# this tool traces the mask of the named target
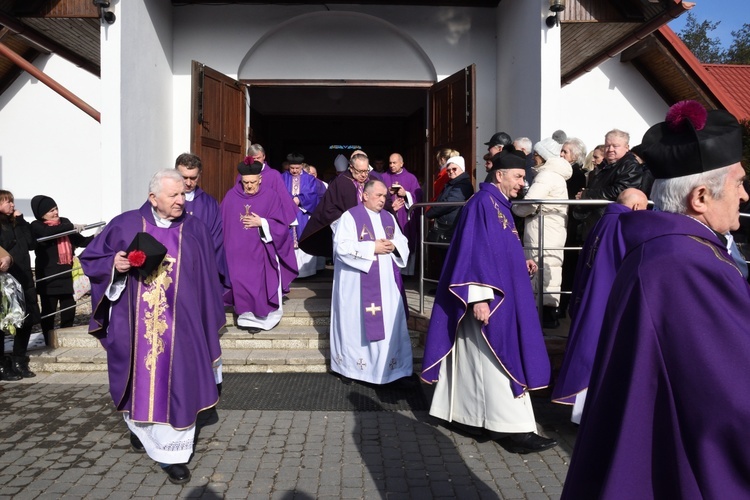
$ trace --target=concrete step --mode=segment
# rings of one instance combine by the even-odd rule
[[[228,373],[266,372],[270,373],[293,372],[311,373],[316,372],[325,372],[330,364],[330,353],[328,348],[312,349],[296,349],[292,348],[272,349],[237,349],[222,350],[223,372]],[[77,372],[106,371],[106,353],[102,347],[75,347],[69,348],[43,349],[29,352],[31,370],[42,372]],[[420,370],[423,354],[423,348],[415,347],[413,351],[414,357],[415,371]]]

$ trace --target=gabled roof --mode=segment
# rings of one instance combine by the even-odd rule
[[[725,109],[739,119],[749,116],[748,106],[742,107],[736,97],[748,99],[747,91],[750,86],[746,75],[744,90],[735,91],[731,83],[725,86],[721,82],[723,74],[721,69],[707,69],[707,66],[727,66],[723,65],[703,65],[678,36],[667,26],[662,26],[656,31],[622,53],[619,59],[623,62],[630,62],[642,73],[644,77],[670,106],[678,101],[691,99],[699,102],[709,109]],[[749,71],[743,73],[748,76]]]
[[[739,120],[746,119],[750,119],[750,65],[709,64],[702,65],[707,71],[729,96],[734,99],[742,114],[741,116],[736,116]]]

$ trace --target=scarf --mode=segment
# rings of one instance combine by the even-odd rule
[[[64,236],[57,239],[58,264],[67,265],[71,265],[73,261],[73,250],[71,242],[68,236]],[[60,218],[53,220],[44,220],[44,223],[49,226],[57,226],[61,224]]]

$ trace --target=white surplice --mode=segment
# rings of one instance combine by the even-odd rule
[[[350,378],[376,384],[385,384],[413,374],[413,361],[412,348],[406,321],[405,307],[394,277],[393,261],[402,269],[409,257],[408,241],[399,228],[395,218],[390,214],[395,231],[392,241],[397,251],[390,254],[375,255],[375,241],[359,241],[359,232],[351,214],[347,211],[337,222],[334,234],[334,274],[331,316],[331,370]],[[360,272],[369,272],[376,257],[378,261],[385,334],[384,340],[372,342],[366,339],[362,314],[366,305],[362,304],[360,286]],[[377,240],[386,237],[379,213],[367,210]]]

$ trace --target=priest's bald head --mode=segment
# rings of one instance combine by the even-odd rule
[[[732,115],[722,110],[707,111],[697,101],[681,101],[670,108],[665,121],[652,126],[643,137],[643,158],[656,179],[651,194],[655,207],[661,211],[686,214],[700,221],[720,235],[739,228],[739,205],[749,199],[742,184],[746,174],[740,162],[742,157],[742,127]]]

